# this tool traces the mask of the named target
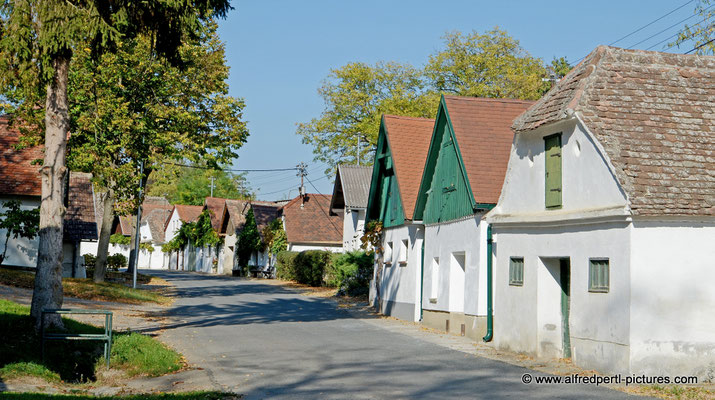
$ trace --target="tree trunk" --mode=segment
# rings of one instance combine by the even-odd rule
[[[62,277],[63,245],[63,221],[66,210],[64,206],[65,179],[67,174],[67,169],[65,165],[67,138],[69,123],[67,89],[70,55],[63,55],[53,59],[54,76],[47,88],[45,115],[46,130],[45,137],[45,154],[43,167],[40,169],[42,182],[42,196],[40,213],[38,259],[37,263],[31,310],[31,314],[35,319],[35,328],[39,330],[41,322],[41,310],[51,308],[61,308],[63,300]],[[46,326],[62,326],[61,318],[57,315],[51,315],[45,320]]]
[[[103,214],[97,253],[95,264],[95,269],[93,279],[95,283],[104,282],[105,278],[109,244],[114,216],[114,212],[113,208],[114,204],[114,191],[110,189],[103,194]]]

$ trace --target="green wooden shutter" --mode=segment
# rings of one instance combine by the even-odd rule
[[[545,143],[545,206],[548,208],[557,208],[562,206],[562,166],[561,133],[544,137]]]

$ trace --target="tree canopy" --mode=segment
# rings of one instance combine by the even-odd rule
[[[675,41],[669,44],[669,47],[676,46],[680,47],[682,44],[686,43],[694,49],[694,54],[709,55],[715,55],[715,23],[712,22],[715,17],[715,9],[713,9],[711,4],[712,0],[699,0],[695,8],[694,13],[699,18],[701,18],[700,22],[690,25],[685,25],[680,31]]]
[[[173,164],[165,164],[153,171],[147,186],[147,195],[164,197],[173,204],[203,205],[205,198],[211,195],[211,178],[213,178],[213,196],[222,198],[235,199],[248,199],[253,198],[244,175],[231,173],[221,169],[213,169],[205,167],[200,164],[193,164],[194,168],[180,166]]]

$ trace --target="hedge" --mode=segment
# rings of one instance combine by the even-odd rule
[[[317,250],[309,250],[298,253],[287,251],[277,253],[276,274],[278,279],[295,281],[313,286],[339,287],[341,293],[356,295],[367,293],[369,283],[372,273],[373,257],[361,251],[339,254]]]

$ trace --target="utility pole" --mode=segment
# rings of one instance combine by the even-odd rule
[[[130,269],[133,265],[132,282],[132,287],[136,288],[137,277],[138,261],[140,241],[140,225],[142,210],[142,206],[140,202],[137,210],[137,214],[135,226],[134,252],[130,261]],[[140,178],[138,198],[141,200],[143,191],[143,183],[144,159],[140,163],[140,172],[139,176]]]
[[[304,201],[305,192],[304,185],[304,177],[307,176],[307,166],[305,163],[301,162],[296,167],[298,171],[297,175],[295,175],[301,177],[301,182],[299,190],[299,194],[301,198],[301,208],[303,207]]]
[[[213,197],[213,191],[215,186],[214,183],[215,178],[213,177],[211,177],[210,180],[211,180],[211,184],[209,185],[210,189],[210,197]]]

